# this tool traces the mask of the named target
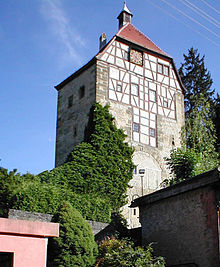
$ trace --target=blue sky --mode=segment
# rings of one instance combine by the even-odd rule
[[[98,52],[99,38],[102,32],[106,32],[108,40],[117,32],[118,26],[117,17],[123,6],[123,0],[89,0],[37,0],[33,1],[27,0],[9,0],[0,2],[0,58],[1,62],[0,69],[1,80],[0,101],[0,166],[10,169],[17,168],[20,173],[30,172],[35,174],[54,167],[57,93],[54,87],[88,61]],[[127,5],[133,13],[133,24],[149,37],[163,50],[173,57],[178,68],[183,60],[183,55],[191,47],[198,48],[201,55],[205,55],[206,66],[210,72],[214,82],[213,86],[220,94],[220,0],[127,0]]]

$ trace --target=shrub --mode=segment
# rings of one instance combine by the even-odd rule
[[[134,247],[134,245],[131,241],[125,240],[119,240],[112,238],[104,241],[99,245],[99,256],[97,262],[95,266],[98,267],[110,267],[108,266],[115,267],[165,267],[165,263],[163,257],[155,257],[152,255],[153,251],[151,244],[145,249],[141,247]]]
[[[169,169],[173,175],[172,179],[167,182],[171,184],[171,185],[176,183],[177,182],[190,178],[195,175],[195,166],[197,161],[196,157],[196,153],[192,150],[180,148],[178,148],[176,149],[171,150],[170,157],[165,159],[167,163]]]
[[[54,217],[54,221],[60,223],[60,234],[59,238],[54,238],[49,241],[48,250],[48,266],[61,267],[77,267],[75,266],[85,267],[92,266],[95,262],[97,254],[97,245],[94,239],[90,225],[85,221],[78,211],[74,209],[70,203],[64,202],[61,206],[59,211]]]
[[[191,178],[196,175],[198,175],[206,171],[216,168],[218,161],[215,157],[212,157],[209,153],[205,152],[201,153],[197,152],[193,149],[187,148],[176,148],[178,149],[173,149],[170,154],[170,158],[165,158],[166,161],[169,169],[172,175],[171,179],[164,180],[166,184],[171,185],[184,180]]]

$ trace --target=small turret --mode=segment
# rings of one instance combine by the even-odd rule
[[[106,44],[107,40],[106,33],[105,35],[104,31],[100,37],[100,41],[99,50],[103,50],[102,49]]]
[[[124,7],[120,14],[119,15],[117,19],[119,20],[119,29],[127,23],[131,23],[131,19],[133,16],[133,15],[129,9],[128,8],[126,4],[126,0],[124,3]]]

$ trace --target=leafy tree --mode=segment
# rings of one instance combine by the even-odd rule
[[[134,247],[134,245],[131,241],[125,240],[119,240],[113,238],[103,241],[99,246],[99,254],[97,262],[95,266],[98,267],[109,267],[107,266],[116,267],[140,267],[138,266],[145,267],[165,267],[165,263],[163,257],[154,257],[152,254],[153,250],[151,244],[145,249],[141,247]]]
[[[174,176],[170,179],[164,182],[170,185],[174,184],[178,181],[179,182],[186,179],[190,178],[195,175],[195,166],[197,162],[197,155],[194,151],[189,149],[177,148],[178,149],[173,149],[170,154],[170,158],[166,158],[167,163],[168,167],[173,175]]]
[[[48,266],[59,267],[76,267],[74,266],[85,267],[92,266],[95,262],[98,250],[90,225],[85,221],[78,211],[74,209],[70,203],[64,202],[57,213],[54,217],[54,221],[60,223],[60,233],[59,238],[54,238],[49,241],[48,252],[49,255],[48,260]]]

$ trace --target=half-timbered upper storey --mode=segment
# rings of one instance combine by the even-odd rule
[[[132,15],[125,3],[124,8],[118,17],[119,23],[119,29],[115,36],[106,44],[106,34],[103,33],[100,38],[100,50],[97,55],[81,68],[55,87],[58,91],[57,131],[56,142],[56,166],[62,165],[73,148],[84,140],[85,129],[88,124],[91,106],[97,101],[104,105],[110,102],[110,110],[115,118],[117,126],[123,129],[127,135],[127,141],[131,142],[135,150],[133,159],[136,166],[133,178],[130,182],[131,188],[128,189],[128,203],[136,197],[143,195],[158,189],[162,181],[168,177],[168,172],[165,166],[164,158],[168,156],[172,148],[180,146],[180,131],[184,123],[184,105],[183,92],[184,88],[178,75],[173,59],[163,51],[131,23]],[[137,218],[136,209],[133,213],[128,207],[124,215],[135,227]]]
[[[161,115],[170,119],[176,120],[176,106],[175,95],[177,91],[181,92],[183,88],[174,63],[172,59],[134,26],[129,21],[120,27],[119,22],[119,30],[109,43],[103,48],[97,56],[97,59],[103,61],[108,64],[109,77],[108,78],[108,97],[110,101],[115,101],[127,105],[131,105],[133,109],[132,134],[132,138],[134,142],[138,142],[156,147],[157,129],[157,114]]]
[[[181,105],[177,106],[177,94],[182,94],[184,89],[175,66],[173,59],[163,51],[131,23],[132,14],[125,4],[124,8],[118,17],[119,21],[119,29],[115,36],[106,44],[106,37],[104,32],[100,38],[100,50],[96,56],[81,68],[55,87],[59,92],[58,103],[57,132],[57,158],[62,158],[61,163],[68,152],[68,147],[75,145],[82,141],[84,136],[84,127],[87,123],[88,119],[86,114],[82,115],[82,110],[88,110],[94,101],[98,101],[103,103],[110,102],[113,111],[117,112],[117,107],[128,106],[132,109],[131,115],[125,123],[124,117],[116,118],[116,121],[123,121],[119,126],[125,130],[130,140],[137,144],[141,144],[153,147],[157,147],[159,142],[158,135],[159,131],[158,126],[158,116],[165,118],[174,122],[178,120],[178,111]],[[104,97],[104,101],[100,101],[99,92]],[[74,123],[74,134],[73,136],[71,128]],[[102,64],[102,70],[99,69],[99,64]],[[82,121],[84,126],[79,126]]]

